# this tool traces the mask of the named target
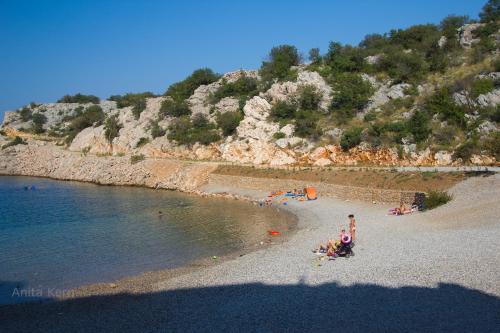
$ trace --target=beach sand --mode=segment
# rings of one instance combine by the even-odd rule
[[[247,331],[260,332],[316,332],[323,329],[374,332],[402,332],[415,331],[453,332],[464,331],[485,332],[494,331],[500,324],[500,175],[487,177],[473,177],[454,186],[450,191],[455,196],[453,201],[432,211],[404,216],[387,216],[388,206],[358,202],[348,202],[325,198],[309,202],[290,201],[288,205],[279,207],[290,211],[299,218],[298,231],[286,241],[241,256],[237,255],[216,265],[202,265],[197,269],[186,269],[176,274],[158,272],[96,287],[81,288],[76,297],[45,304],[24,304],[0,307],[0,332],[64,332],[97,332],[177,332]],[[357,238],[354,257],[331,260],[311,253],[318,243],[337,236],[341,228],[347,226],[349,213],[354,213],[357,221]],[[224,191],[262,199],[266,193],[205,185],[204,191],[215,193]]]

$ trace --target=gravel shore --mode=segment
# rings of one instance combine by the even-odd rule
[[[41,331],[52,332],[64,331],[143,332],[209,332],[214,331],[297,332],[344,329],[348,331],[391,332],[426,331],[449,332],[467,331],[482,332],[494,331],[500,324],[500,175],[473,177],[453,187],[454,201],[433,211],[405,216],[387,216],[387,206],[322,198],[313,202],[292,201],[282,208],[292,211],[299,219],[299,230],[285,243],[272,246],[211,266],[162,279],[146,279],[148,286],[135,291],[133,285],[111,295],[95,295],[64,300],[47,304],[26,304],[0,308],[0,331],[11,332]],[[330,261],[310,252],[317,244],[337,235],[342,226],[347,226],[348,213],[355,214],[357,222],[357,241],[354,250],[356,255],[348,259],[340,258]],[[261,199],[266,193],[211,186],[202,190],[214,193],[225,191]]]

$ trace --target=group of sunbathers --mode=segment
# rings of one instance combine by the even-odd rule
[[[320,244],[318,248],[313,251],[318,254],[325,254],[330,257],[336,257],[340,254],[345,253],[352,253],[352,248],[354,244],[356,237],[356,221],[353,214],[348,215],[349,221],[349,229],[348,233],[345,229],[342,229],[338,240],[328,240],[326,244]]]

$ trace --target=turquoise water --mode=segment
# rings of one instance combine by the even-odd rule
[[[147,271],[178,267],[203,257],[219,256],[253,246],[268,238],[267,229],[279,230],[286,234],[292,224],[286,216],[279,214],[274,210],[236,201],[202,198],[169,191],[157,191],[143,188],[102,186],[83,183],[57,181],[39,178],[0,176],[0,304],[13,303],[39,297],[47,297],[55,291],[62,291],[85,284],[113,280]]]

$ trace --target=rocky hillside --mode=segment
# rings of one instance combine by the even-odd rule
[[[288,165],[459,165],[463,164],[496,165],[500,159],[500,61],[498,57],[499,23],[497,2],[491,1],[484,6],[480,22],[471,22],[467,17],[449,16],[438,25],[419,25],[381,35],[369,35],[355,47],[332,42],[324,55],[317,48],[309,51],[309,61],[305,64],[294,46],[284,45],[273,48],[260,70],[240,70],[220,75],[208,69],[199,69],[184,80],[170,86],[161,97],[148,92],[111,97],[103,102],[94,96],[65,96],[56,103],[42,104],[32,103],[18,110],[6,113],[1,130],[0,142],[6,150],[17,144],[42,140],[70,151],[100,156],[106,155],[224,161],[249,164]]]

